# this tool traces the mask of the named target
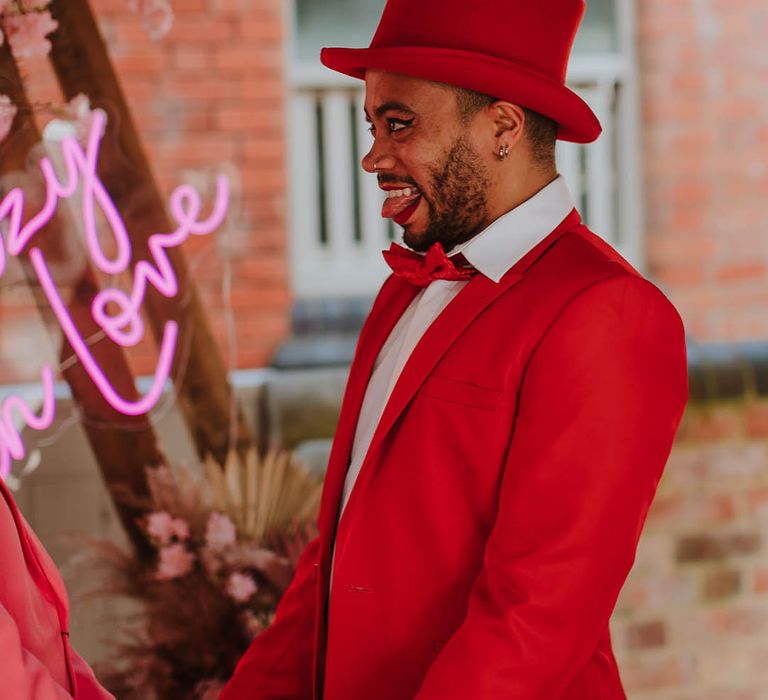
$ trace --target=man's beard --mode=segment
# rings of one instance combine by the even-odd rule
[[[471,239],[486,227],[488,222],[487,197],[490,179],[484,163],[464,137],[458,137],[447,155],[443,164],[431,170],[431,184],[429,198],[422,189],[422,196],[429,208],[429,223],[422,233],[411,233],[408,226],[404,227],[403,240],[411,249],[422,252],[426,251],[436,242],[440,242],[447,253],[454,247]]]

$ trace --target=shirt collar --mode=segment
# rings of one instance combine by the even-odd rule
[[[500,217],[469,241],[451,250],[449,256],[461,252],[469,263],[485,276],[498,283],[507,271],[530,250],[556,228],[570,213],[574,208],[574,202],[564,178],[559,174],[558,177],[526,201]]]

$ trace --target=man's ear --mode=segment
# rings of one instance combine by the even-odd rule
[[[505,101],[498,101],[489,106],[491,111],[495,130],[495,138],[504,138],[504,143],[511,148],[517,145],[522,138],[525,130],[525,113],[522,107]]]

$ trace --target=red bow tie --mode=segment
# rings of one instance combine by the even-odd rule
[[[434,280],[440,279],[454,281],[469,280],[479,272],[467,262],[463,255],[457,254],[448,258],[440,242],[436,242],[429,249],[425,256],[407,249],[397,244],[393,243],[388,251],[383,251],[383,256],[395,275],[403,278],[412,284],[419,287],[426,287]]]

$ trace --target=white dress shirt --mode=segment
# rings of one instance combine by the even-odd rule
[[[435,280],[419,292],[397,322],[378,355],[362,404],[352,448],[350,464],[345,481],[340,516],[346,506],[384,409],[405,364],[426,330],[468,282],[462,281]],[[451,255],[461,252],[470,264],[482,274],[497,283],[511,267],[558,226],[574,208],[573,200],[562,176],[558,177],[528,200],[499,218],[472,239],[450,251]]]

